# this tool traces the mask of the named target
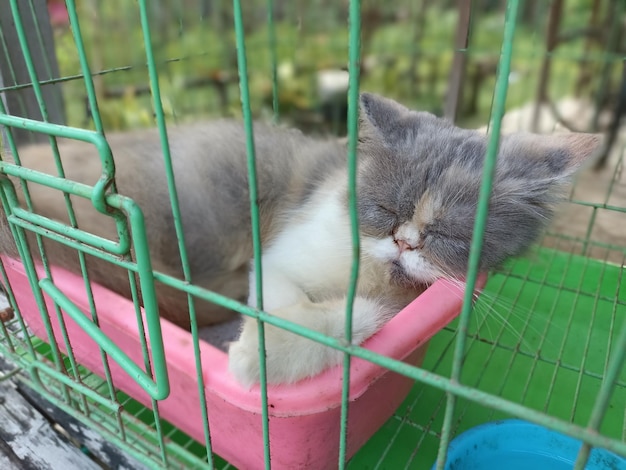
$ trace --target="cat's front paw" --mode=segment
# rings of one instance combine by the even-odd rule
[[[293,383],[305,378],[313,376],[328,368],[340,364],[343,356],[341,351],[324,345],[282,329],[266,324],[265,333],[266,376],[268,384]],[[306,302],[272,312],[278,316],[291,320],[308,328],[340,340],[345,337],[345,299],[338,299],[315,304]],[[250,318],[245,318],[239,339],[231,344],[229,351],[229,369],[239,383],[248,388],[259,381],[260,370],[257,321]],[[357,297],[354,304],[353,323],[353,344],[360,344],[377,331],[393,316],[394,311],[374,300]]]
[[[328,366],[337,362],[331,357],[336,354],[340,358],[341,353],[287,331],[265,324],[265,340],[266,376],[268,384],[288,384],[315,375]],[[229,369],[239,383],[243,386],[249,388],[260,380],[260,370],[258,332],[257,322],[251,319],[245,319],[239,340],[231,343],[229,350]]]
[[[229,356],[229,370],[240,384],[249,389],[260,380],[260,370],[259,359],[258,342],[253,338],[244,337],[243,330],[241,337],[230,345],[228,354]]]

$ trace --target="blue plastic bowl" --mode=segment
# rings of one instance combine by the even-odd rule
[[[572,470],[582,442],[543,427],[521,420],[511,419],[484,424],[473,428],[456,437],[450,444],[445,469],[450,470]],[[602,449],[593,448],[585,470],[626,470],[626,459]]]

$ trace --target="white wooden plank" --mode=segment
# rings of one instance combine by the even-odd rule
[[[100,470],[99,466],[74,446],[53,430],[50,424],[16,389],[12,381],[0,382],[0,454],[0,468],[44,469],[49,468],[68,470],[79,469],[92,470]]]

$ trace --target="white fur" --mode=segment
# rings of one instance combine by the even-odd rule
[[[270,325],[266,325],[265,332],[267,379],[269,383],[290,383],[317,374],[325,369],[339,364],[343,356],[342,352]],[[305,301],[271,313],[340,340],[345,337],[345,299],[315,303]],[[231,345],[229,352],[229,367],[231,372],[243,386],[250,387],[259,380],[260,370],[259,365],[258,334],[255,320],[246,317],[240,338]],[[353,321],[353,344],[359,344],[377,331],[389,319],[390,313],[384,314],[384,309],[375,301],[356,297],[354,306]]]
[[[346,293],[349,283],[352,266],[352,240],[348,214],[342,199],[345,187],[341,181],[329,181],[324,189],[318,190],[310,202],[288,220],[285,228],[264,250],[262,257],[264,311],[340,340],[345,338]],[[372,293],[381,288],[381,280],[389,274],[392,262],[397,261],[412,278],[430,282],[441,274],[414,249],[403,249],[390,236],[383,239],[361,237],[361,262],[358,291],[353,310],[353,342],[358,345],[378,330],[395,312]],[[269,383],[289,383],[312,376],[329,367],[339,364],[342,357],[341,352],[279,328],[266,325],[265,334],[267,376]],[[229,352],[229,368],[240,383],[249,387],[259,379],[258,333],[256,320],[246,316],[239,340],[231,344]],[[396,232],[396,238],[417,246],[420,234],[415,227],[407,223]],[[250,288],[249,305],[256,306],[256,278],[253,268],[250,274]]]
[[[379,261],[386,262],[395,259],[399,256],[399,249],[396,243],[395,244],[392,237],[387,237],[383,239],[379,239],[367,237],[363,237],[361,241],[361,246],[364,253],[370,255]]]
[[[414,251],[406,251],[401,255],[399,260],[406,273],[413,279],[428,283],[433,282],[442,276],[441,271],[430,263],[416,250]]]
[[[349,283],[352,260],[352,246],[348,216],[340,201],[340,190],[320,191],[303,212],[309,216],[291,221],[262,255],[264,310],[337,339],[343,339],[345,334],[346,291]],[[267,325],[265,330],[266,340],[267,376],[270,383],[290,383],[315,374],[341,361],[342,353],[284,330]],[[230,346],[228,367],[241,384],[249,387],[259,379],[258,336],[256,320],[246,317],[244,321],[240,338]],[[353,343],[359,344],[379,329],[393,314],[374,299],[356,297],[353,312]],[[255,273],[251,272],[249,305],[256,305],[255,292]]]
[[[287,226],[264,252],[262,258],[265,307],[269,309],[284,306],[285,302],[282,282],[273,282],[280,279],[287,280],[311,296],[320,293],[339,293],[344,294],[348,285],[352,259],[351,240],[348,216],[338,200],[339,196],[336,191],[319,192],[317,196],[303,212],[308,217],[303,217],[299,220],[290,221]],[[254,273],[251,273],[251,285],[254,289]]]

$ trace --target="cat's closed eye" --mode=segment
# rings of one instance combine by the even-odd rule
[[[377,203],[377,207],[383,211],[397,218],[398,215],[396,211],[384,205],[378,204]]]
[[[399,224],[399,217],[397,211],[385,205],[377,204],[377,207],[382,214],[381,214],[384,218],[386,223],[389,227],[389,233],[391,236]]]

